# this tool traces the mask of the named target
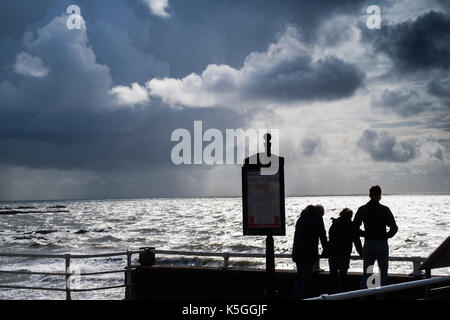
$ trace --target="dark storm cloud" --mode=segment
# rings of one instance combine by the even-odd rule
[[[227,64],[234,68],[240,68],[244,60],[250,52],[263,51],[288,24],[295,24],[300,26],[302,34],[306,42],[315,42],[318,28],[322,23],[335,14],[346,12],[359,14],[359,10],[364,1],[358,0],[325,0],[309,1],[287,0],[282,1],[264,0],[249,0],[245,1],[233,0],[196,0],[192,1],[178,0],[169,0],[171,15],[170,19],[153,19],[151,37],[154,46],[152,50],[157,57],[164,57],[171,63],[171,77],[183,77],[193,72],[201,73],[208,64]]]
[[[202,120],[204,129],[213,128],[220,129],[245,127],[248,117],[244,114],[238,114],[229,110],[216,109],[208,111],[195,109],[175,110],[164,107],[146,107],[148,108],[125,109],[108,112],[91,112],[87,110],[73,111],[62,111],[42,110],[38,115],[32,110],[21,112],[3,112],[0,121],[0,147],[1,153],[0,164],[13,165],[34,168],[77,169],[99,171],[128,171],[149,169],[156,165],[171,166],[171,151],[176,143],[170,140],[173,130],[184,127],[193,133],[193,124],[195,120]]]
[[[301,60],[291,61],[274,69],[255,77],[251,83],[249,83],[247,94],[256,97],[265,97],[269,99],[282,101],[303,100],[332,100],[352,96],[356,90],[362,85],[364,75],[355,65],[347,63],[335,57],[327,57],[312,64]]]
[[[424,99],[415,91],[411,90],[387,89],[382,92],[380,96],[373,99],[372,102],[372,108],[380,109],[395,113],[401,116],[406,117],[413,115],[419,114],[427,110],[431,110],[433,106],[431,102]]]
[[[412,73],[425,70],[442,69],[446,70],[450,69],[450,32],[450,17],[441,12],[436,12],[432,11],[416,18],[416,20],[403,22],[399,24],[383,25],[381,29],[376,32],[371,32],[365,28],[362,29],[365,39],[370,41],[378,52],[382,52],[389,56],[394,63],[397,70],[406,73]]]
[[[154,52],[159,44],[154,42],[153,36],[154,32],[164,32],[164,30],[155,30],[153,23],[161,18],[152,16],[142,0],[119,0],[99,1],[81,0],[80,4],[82,8],[82,14],[88,25],[87,31],[90,43],[99,63],[107,65],[110,69],[112,78],[115,84],[127,84],[133,82],[142,82],[150,78],[168,76],[170,69],[170,65],[165,56],[156,56]]]
[[[1,31],[0,76],[0,162],[5,165],[44,169],[116,171],[136,170],[158,164],[170,165],[170,132],[177,128],[191,128],[193,120],[203,120],[205,128],[212,127],[220,129],[245,127],[249,118],[245,113],[220,109],[171,109],[154,100],[133,108],[122,108],[116,104],[109,90],[116,85],[142,81],[171,74],[184,76],[192,71],[203,70],[209,63],[223,63],[240,67],[249,53],[266,48],[289,23],[299,24],[305,41],[313,41],[316,31],[322,20],[338,12],[353,10],[358,1],[339,2],[334,0],[309,2],[287,1],[282,3],[264,0],[240,1],[170,1],[170,19],[164,19],[151,15],[144,2],[131,0],[95,1],[43,1],[33,2],[21,0],[0,2]],[[359,74],[349,65],[335,59],[325,59],[309,67],[314,81],[322,84],[334,76],[323,73],[330,67],[338,78],[344,73],[359,81]],[[65,26],[66,16],[61,16],[70,4],[79,4],[87,29],[80,31],[69,31]],[[349,94],[354,90],[354,84],[350,81],[328,95]],[[280,81],[287,85],[286,79],[299,76],[288,71],[293,64],[285,64]],[[271,83],[267,77],[266,88],[279,89],[283,85]],[[325,79],[313,78],[322,72]],[[304,67],[297,60],[298,70]],[[287,97],[293,94],[287,91],[283,94]]]
[[[1,27],[0,76],[0,162],[5,165],[30,168],[68,170],[124,171],[161,165],[170,165],[170,133],[177,128],[191,128],[194,120],[203,120],[205,128],[212,127],[220,129],[245,127],[250,118],[247,114],[227,109],[171,109],[154,100],[133,108],[118,108],[109,90],[117,85],[148,80],[154,77],[179,76],[202,70],[211,63],[221,63],[240,68],[249,54],[267,48],[289,23],[300,25],[303,41],[313,42],[321,22],[337,13],[356,10],[360,1],[346,1],[324,0],[311,2],[254,0],[246,1],[169,1],[171,18],[165,19],[151,15],[143,1],[125,0],[97,1],[40,1],[35,3],[20,0],[0,2]],[[317,96],[318,86],[325,86],[324,99],[351,94],[360,83],[361,75],[355,67],[335,58],[323,59],[314,64],[309,61],[296,60],[282,63],[249,86],[248,94],[255,96],[259,93],[273,96],[281,89],[281,98],[290,99],[299,90],[306,96]],[[78,4],[87,27],[85,31],[68,31],[65,27],[65,17],[61,17],[70,4]],[[47,72],[18,73],[15,65],[19,54],[39,63],[33,67]],[[302,70],[306,71],[303,86],[293,87],[290,83],[299,77]],[[341,81],[343,76],[349,81]]]
[[[199,72],[212,63],[222,63],[239,68],[249,52],[263,50],[289,22],[300,26],[306,41],[314,41],[319,25],[335,14],[346,12],[358,14],[363,1],[359,0],[329,0],[307,1],[287,0],[282,2],[270,0],[231,1],[227,0],[195,0],[191,1],[179,0],[169,0],[171,17],[165,19],[152,15],[143,0],[75,0],[44,0],[38,1],[20,0],[18,1],[0,1],[0,34],[18,40],[22,38],[25,31],[32,30],[35,25],[41,27],[50,19],[65,12],[69,5],[76,4],[80,6],[82,15],[88,23],[88,32],[99,61],[110,66],[114,82],[124,83],[130,79],[130,73],[124,71],[127,59],[143,66],[144,71],[134,70],[137,74],[135,81],[139,81],[143,72],[152,75],[166,75],[145,68],[152,61],[170,64],[170,76],[181,77],[193,72]],[[130,38],[134,49],[127,48]],[[148,55],[149,61],[144,61],[142,55]],[[163,72],[167,71],[167,65],[162,65]],[[110,34],[117,31],[117,38]],[[138,60],[131,60],[138,56]]]
[[[87,36],[92,47],[98,62],[109,67],[114,84],[123,84],[133,81],[142,81],[154,76],[164,76],[169,74],[169,64],[161,58],[156,57],[152,54],[151,31],[152,17],[148,13],[138,18],[139,10],[143,11],[147,8],[137,0],[120,0],[98,1],[80,0],[74,1],[66,0],[58,1],[17,1],[1,1],[0,6],[0,14],[8,14],[6,21],[14,17],[14,23],[10,23],[4,28],[0,29],[0,32],[5,30],[5,37],[0,37],[0,81],[7,79],[16,81],[15,76],[10,66],[14,61],[16,55],[21,48],[24,34],[46,26],[52,19],[65,13],[68,6],[74,4],[78,5],[87,24]]]
[[[32,1],[26,0],[8,1],[0,1],[0,83],[5,80],[16,80],[12,70],[11,64],[13,63],[16,55],[22,46],[21,42],[25,33],[45,19],[48,11],[57,1],[53,0]]]
[[[170,140],[172,130],[179,128],[191,128],[194,120],[203,120],[205,128],[211,126],[220,129],[246,125],[247,115],[227,110],[184,109],[175,110],[154,101],[135,108],[123,108],[116,105],[110,92],[113,83],[109,67],[98,62],[95,53],[90,45],[86,30],[68,30],[65,25],[65,17],[56,17],[44,27],[25,37],[21,53],[31,58],[31,64],[40,62],[35,68],[45,68],[45,73],[36,72],[32,73],[22,72],[15,82],[6,81],[0,82],[0,136],[1,164],[35,168],[108,171],[123,171],[149,168],[156,164],[171,165],[170,154],[173,144]]]
[[[231,106],[245,104],[256,104],[267,101],[276,102],[288,102],[318,100],[324,101],[331,100],[352,96],[363,83],[364,75],[355,65],[332,56],[328,56],[315,61],[312,55],[312,50],[304,44],[296,26],[288,25],[283,33],[270,45],[263,52],[252,52],[246,58],[241,69],[235,69],[227,65],[210,65],[200,74],[191,74],[181,79],[168,78],[151,80],[146,84],[152,96],[161,98],[164,102],[189,106]]]
[[[374,161],[379,162],[399,162],[401,163],[410,161],[419,156],[419,147],[416,141],[397,141],[396,137],[391,135],[385,131],[381,131],[365,130],[357,143],[358,147],[367,152]]]
[[[342,1],[324,0],[309,2],[302,2],[291,0],[281,2],[268,0],[231,1],[219,0],[196,0],[192,2],[174,0],[169,2],[171,14],[170,18],[166,19],[151,15],[144,2],[140,0],[126,0],[94,1],[82,0],[74,1],[64,0],[56,2],[52,1],[40,2],[38,7],[22,1],[23,13],[18,5],[11,5],[6,1],[0,4],[1,12],[11,12],[11,16],[17,16],[22,23],[8,24],[7,34],[17,33],[17,42],[26,30],[34,30],[30,26],[37,25],[41,27],[54,17],[63,14],[69,4],[78,4],[88,25],[87,36],[99,63],[108,66],[114,85],[125,85],[134,82],[141,83],[154,77],[183,77],[193,72],[202,72],[208,64],[226,64],[239,69],[248,54],[255,51],[264,51],[289,22],[300,26],[303,39],[307,42],[314,42],[319,25],[335,14],[346,12],[353,12],[357,15],[363,1],[355,0]],[[15,43],[6,43],[8,50],[1,50],[0,63],[5,70],[7,64],[12,64],[20,44]],[[324,68],[328,63],[334,66],[334,61],[324,61]],[[25,13],[34,10],[38,11],[30,15]],[[337,86],[336,90],[350,90]],[[9,79],[14,78],[15,74],[8,74]],[[4,54],[6,59],[1,59]]]
[[[243,70],[246,63],[256,61],[248,58],[251,53],[262,53],[261,58],[289,25],[297,25],[302,45],[312,48],[317,40],[319,27],[336,15],[347,13],[360,15],[362,1],[319,0],[315,1],[223,0],[169,0],[169,18],[153,15],[142,0],[76,0],[0,1],[0,178],[0,198],[30,198],[37,191],[37,198],[78,197],[197,195],[202,194],[203,185],[208,178],[203,167],[176,167],[170,161],[170,151],[176,143],[169,141],[172,130],[180,128],[192,129],[194,120],[203,120],[204,129],[246,128],[253,118],[263,119],[271,123],[271,119],[255,110],[250,114],[244,110],[223,109],[220,104],[214,108],[196,108],[209,105],[194,99],[189,108],[171,108],[155,96],[139,97],[138,102],[127,106],[117,103],[111,89],[136,83],[138,89],[145,88],[144,81],[167,78],[177,81],[193,73],[201,77],[207,69],[211,77],[203,78],[207,94],[214,94],[238,88],[238,99],[230,102],[237,105],[246,100],[272,102],[304,100],[331,100],[350,96],[361,86],[364,75],[355,65],[332,56],[316,60],[311,52],[299,56],[295,46],[284,46],[279,53],[289,53],[274,64],[267,60],[252,64],[242,86],[234,86],[230,76]],[[71,3],[80,5],[87,29],[80,31],[67,31],[63,14]],[[408,144],[394,140],[396,144],[385,158],[404,161],[408,156]],[[339,46],[349,34],[338,32],[323,38],[322,46]],[[321,142],[312,138],[301,145],[306,156],[317,154]],[[374,146],[381,141],[384,147],[390,140],[382,136],[368,141],[375,154],[383,158]],[[210,181],[211,185],[223,184],[221,177],[230,175],[226,168],[225,173]],[[177,92],[169,90],[167,96],[180,97]],[[231,184],[238,180],[241,171],[237,170]],[[122,94],[133,94],[138,90],[121,90]],[[222,187],[223,192],[230,192],[234,188]],[[436,149],[435,157],[445,156]]]

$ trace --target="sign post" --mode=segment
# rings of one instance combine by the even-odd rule
[[[267,298],[272,298],[276,296],[275,279],[274,236],[285,236],[285,213],[284,190],[284,158],[271,154],[271,135],[266,133],[265,138],[266,153],[259,153],[248,158],[246,158],[242,170],[243,210],[243,235],[266,235],[266,277],[267,277],[265,294]],[[268,167],[272,169],[267,172]]]

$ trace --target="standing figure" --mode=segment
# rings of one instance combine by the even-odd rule
[[[298,279],[295,284],[292,296],[294,300],[307,298],[310,297],[312,285],[313,269],[315,263],[319,257],[318,248],[319,238],[323,249],[325,250],[327,246],[327,242],[326,233],[322,216],[324,211],[322,206],[316,206],[308,205],[302,212],[296,224],[292,256],[293,261],[296,263],[298,275]]]
[[[329,230],[329,242],[327,255],[329,259],[330,280],[329,281],[329,294],[332,294],[345,291],[345,282],[350,263],[350,259],[353,247],[353,243],[359,255],[362,256],[362,245],[359,236],[352,223],[353,211],[347,208],[346,208],[339,213],[339,218],[335,219],[333,217],[333,222]]]
[[[380,286],[388,285],[389,248],[388,243],[388,239],[393,237],[397,233],[398,229],[395,219],[390,209],[380,203],[382,191],[379,185],[370,188],[369,192],[370,200],[367,204],[360,207],[355,216],[354,223],[356,231],[365,238],[363,252],[363,275],[361,288],[368,288],[367,280],[372,272],[376,260],[381,273],[380,282]],[[362,223],[364,226],[364,231],[360,230]],[[377,298],[382,299],[384,295],[378,295]],[[388,226],[389,231],[386,230]]]

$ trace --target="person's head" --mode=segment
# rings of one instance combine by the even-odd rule
[[[379,201],[381,200],[381,196],[382,192],[381,187],[378,185],[374,186],[372,186],[369,190],[369,195],[371,199],[375,201]]]
[[[301,212],[301,216],[304,216],[302,217],[313,215],[316,210],[314,206],[313,205],[309,205]]]
[[[343,209],[339,214],[339,216],[343,218],[344,219],[346,219],[351,220],[353,216],[353,211],[351,209],[347,208]]]
[[[321,205],[315,205],[314,207],[317,213],[321,216],[323,216],[325,212],[324,209],[325,208]]]

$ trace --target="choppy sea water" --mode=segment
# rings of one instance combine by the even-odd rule
[[[158,249],[224,252],[239,252],[264,253],[265,238],[260,236],[242,236],[242,207],[240,198],[201,198],[191,199],[175,198],[167,199],[101,200],[73,201],[0,202],[0,210],[4,212],[19,208],[30,213],[11,215],[0,215],[0,253],[70,253],[75,254],[106,253],[138,249],[142,247],[154,247]],[[399,232],[390,242],[390,252],[392,256],[427,256],[450,234],[450,195],[385,195],[381,203],[390,206],[399,226]],[[302,209],[311,204],[322,204],[326,211],[324,219],[327,230],[331,224],[331,217],[337,217],[340,210],[347,207],[355,211],[368,200],[367,196],[323,196],[319,197],[286,197],[286,237],[275,237],[275,253],[290,253],[296,221]],[[64,272],[65,265],[62,259],[0,258],[0,270]],[[50,276],[8,275],[0,273],[0,284],[65,288],[64,277]],[[127,259],[120,257],[72,260],[72,268],[81,272],[100,271],[125,268]],[[125,276],[121,273],[109,275],[74,278],[71,288],[86,288],[121,285]],[[0,299],[65,299],[65,292],[36,291],[0,289]],[[157,262],[178,265],[206,265],[221,266],[222,259],[157,256]],[[121,289],[72,294],[72,299],[123,299],[125,291]],[[264,259],[230,258],[230,267],[264,267]],[[391,262],[389,272],[406,274],[412,271],[412,263]],[[288,259],[279,259],[276,263],[279,269],[295,269],[294,264]],[[351,271],[362,271],[362,266],[358,260],[351,264]],[[450,274],[450,269],[441,269],[434,273]],[[321,267],[327,270],[327,261],[321,260]],[[137,264],[137,255],[132,262]]]

